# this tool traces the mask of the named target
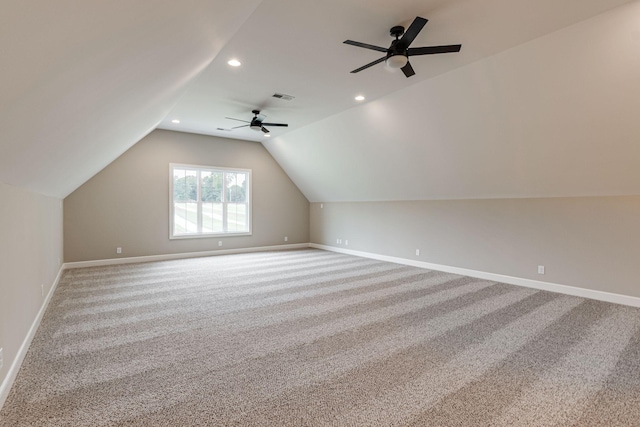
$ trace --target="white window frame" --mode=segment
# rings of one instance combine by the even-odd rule
[[[252,169],[231,168],[214,166],[197,165],[174,163],[169,163],[169,239],[180,239],[203,238],[221,236],[227,237],[252,235]],[[212,172],[229,172],[246,173],[248,182],[247,185],[247,213],[248,231],[244,232],[239,232],[235,231],[229,232],[202,232],[183,234],[174,234],[174,210],[175,206],[174,197],[174,169],[188,169],[197,171],[198,178],[201,171]],[[198,216],[199,230],[202,226],[202,202],[200,194],[201,190],[200,185],[198,185]],[[224,195],[223,198],[223,223],[226,223],[226,216],[227,210],[225,205],[229,202],[224,201]],[[223,186],[223,194],[227,189]]]

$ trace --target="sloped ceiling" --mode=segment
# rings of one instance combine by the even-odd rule
[[[311,201],[413,200],[521,197],[595,196],[640,194],[640,2],[634,2],[493,56],[419,83],[362,106],[332,116],[267,142],[266,146]]]
[[[0,181],[47,195],[65,197],[155,128],[175,103],[187,84],[208,65],[258,5],[259,0],[196,0],[182,1],[150,0],[116,0],[104,1],[62,0],[37,2],[13,0],[2,3],[0,15],[0,56],[2,60],[0,87]]]
[[[311,201],[370,200],[640,194],[640,175],[633,167],[639,153],[640,129],[634,114],[639,108],[640,2],[624,0],[496,0],[477,2],[466,0],[326,0],[263,0],[174,2],[154,0],[89,2],[67,0],[30,6],[29,2],[10,2],[0,16],[0,51],[4,60],[0,88],[0,181],[58,197],[66,196],[156,127],[262,142]],[[349,71],[377,58],[378,53],[341,44],[347,38],[387,47],[391,41],[387,29],[396,24],[408,25],[417,14],[430,20],[413,46],[463,43],[461,53],[411,59],[417,74],[410,78],[387,72],[383,64],[353,75]],[[253,108],[262,109],[269,121],[288,122],[291,127],[274,129],[271,140],[249,130],[226,130],[239,123],[224,118],[250,119]],[[241,59],[243,66],[233,70],[225,64],[232,56]],[[296,97],[288,102],[270,97],[275,91]],[[360,92],[368,99],[360,105],[352,98]]]

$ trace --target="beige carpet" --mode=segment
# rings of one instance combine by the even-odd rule
[[[258,253],[65,271],[0,417],[0,425],[85,426],[114,425],[180,426],[198,425],[273,426],[495,426],[640,425],[640,310],[617,305],[311,249],[296,251]]]

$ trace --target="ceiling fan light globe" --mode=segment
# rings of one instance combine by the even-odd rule
[[[408,59],[405,55],[397,54],[399,55],[395,55],[389,56],[385,61],[385,63],[389,69],[400,69],[404,67],[408,63]]]
[[[262,126],[260,125],[252,125],[251,124],[250,129],[256,131],[260,131],[262,130]]]

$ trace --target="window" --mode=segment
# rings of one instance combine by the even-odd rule
[[[187,165],[170,164],[170,190],[171,198],[170,209],[170,238],[199,237],[217,235],[244,235],[251,234],[251,220],[250,197],[251,170],[234,170],[225,168]]]

